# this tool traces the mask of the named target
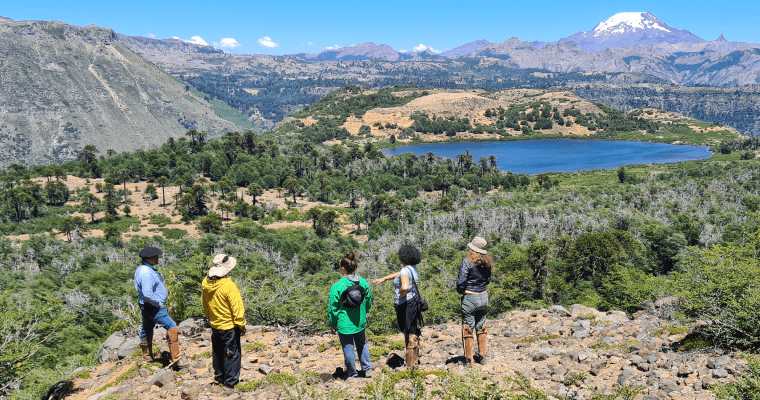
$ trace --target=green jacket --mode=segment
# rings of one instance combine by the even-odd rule
[[[341,278],[338,282],[332,285],[329,296],[328,309],[328,317],[330,326],[336,328],[339,334],[352,334],[360,332],[366,328],[366,316],[372,304],[372,298],[370,288],[365,279],[357,275],[350,275]],[[342,307],[340,300],[341,295],[346,289],[355,284],[359,284],[366,291],[366,296],[361,306],[353,309],[347,309]]]

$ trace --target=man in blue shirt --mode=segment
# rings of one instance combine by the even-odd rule
[[[157,323],[167,330],[167,337],[172,361],[172,365],[177,364],[180,359],[177,324],[169,316],[165,306],[168,297],[163,276],[154,268],[158,263],[158,259],[162,252],[156,247],[147,247],[139,253],[142,263],[135,272],[134,283],[139,299],[139,304],[142,316],[142,327],[140,335],[140,344],[143,356],[143,363],[149,363],[153,361],[152,345],[154,328]]]

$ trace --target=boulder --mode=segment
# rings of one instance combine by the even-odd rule
[[[571,312],[570,312],[562,306],[560,305],[554,305],[549,308],[550,313],[560,317],[570,317],[572,316]]]
[[[605,318],[604,316],[604,320],[614,322],[625,322],[629,321],[628,317],[626,313],[622,311],[621,311],[612,310],[607,312]]]
[[[205,330],[208,323],[205,318],[190,318],[181,322],[178,326],[179,334],[188,337],[195,336]]]
[[[127,338],[123,332],[120,331],[113,334],[102,344],[97,353],[97,358],[100,363],[104,363],[118,360],[118,352],[120,348]]]
[[[581,304],[573,304],[570,309],[571,316],[574,318],[594,318],[598,321],[606,320],[606,313],[602,312],[590,307],[585,306]]]
[[[175,378],[175,373],[172,371],[163,369],[158,371],[149,383],[150,386],[154,386],[163,387],[171,383]]]
[[[118,359],[123,359],[131,356],[134,352],[140,348],[140,339],[137,337],[130,337],[132,338],[127,338],[118,350],[117,355]]]

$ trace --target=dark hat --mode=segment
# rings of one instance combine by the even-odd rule
[[[147,258],[151,258],[160,256],[163,252],[159,249],[154,247],[146,247],[139,253],[139,257],[143,258],[143,259]]]

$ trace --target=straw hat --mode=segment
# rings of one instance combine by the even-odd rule
[[[475,237],[468,245],[468,246],[471,250],[480,254],[487,255],[487,251],[485,249],[487,242],[484,238],[480,237]]]
[[[209,269],[208,274],[209,277],[224,277],[235,267],[237,263],[236,259],[225,254],[216,254],[213,259],[213,266]]]

